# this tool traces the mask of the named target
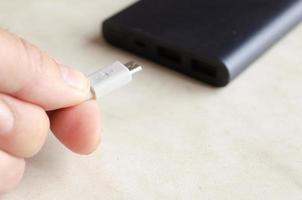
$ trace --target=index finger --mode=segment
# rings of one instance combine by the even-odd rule
[[[23,100],[40,106],[46,110],[53,110],[74,105],[86,100],[89,94],[89,90],[90,86],[89,81],[81,72],[66,67],[58,63],[44,52],[20,38],[12,34],[2,30],[0,30],[0,78],[1,82],[0,87],[0,92],[9,94]]]

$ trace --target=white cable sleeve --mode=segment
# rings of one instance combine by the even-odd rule
[[[143,68],[142,67],[133,62],[130,62],[126,64],[122,64],[122,63],[117,61],[110,65],[95,72],[88,76],[91,82],[91,95],[89,99],[102,97],[119,88],[129,83],[132,79],[132,75],[141,70]]]

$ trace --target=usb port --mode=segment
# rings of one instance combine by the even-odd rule
[[[158,47],[157,50],[158,56],[159,56],[166,59],[167,60],[174,61],[172,62],[180,63],[181,61],[181,55],[176,51],[172,50],[162,47]]]
[[[134,40],[134,44],[138,47],[142,48],[146,48],[147,46],[148,45],[144,42],[140,40],[136,39]]]
[[[198,60],[192,60],[192,70],[197,73],[206,75],[213,78],[216,78],[217,73],[215,67],[211,65],[204,62],[202,62]]]

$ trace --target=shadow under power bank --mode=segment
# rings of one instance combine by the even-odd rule
[[[135,53],[167,66],[215,86],[225,86],[245,69],[256,59],[290,30],[302,20],[302,0],[187,0],[142,0],[134,4],[105,21],[102,28],[103,35],[107,41],[116,46],[121,47]]]

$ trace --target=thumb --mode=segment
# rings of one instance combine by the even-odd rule
[[[58,63],[44,52],[20,38],[10,33],[0,30],[0,78],[1,82],[0,87],[0,93],[5,93],[23,100],[40,106],[46,110],[53,110],[74,105],[83,101],[88,98],[90,85],[88,79],[80,72],[64,66]]]

